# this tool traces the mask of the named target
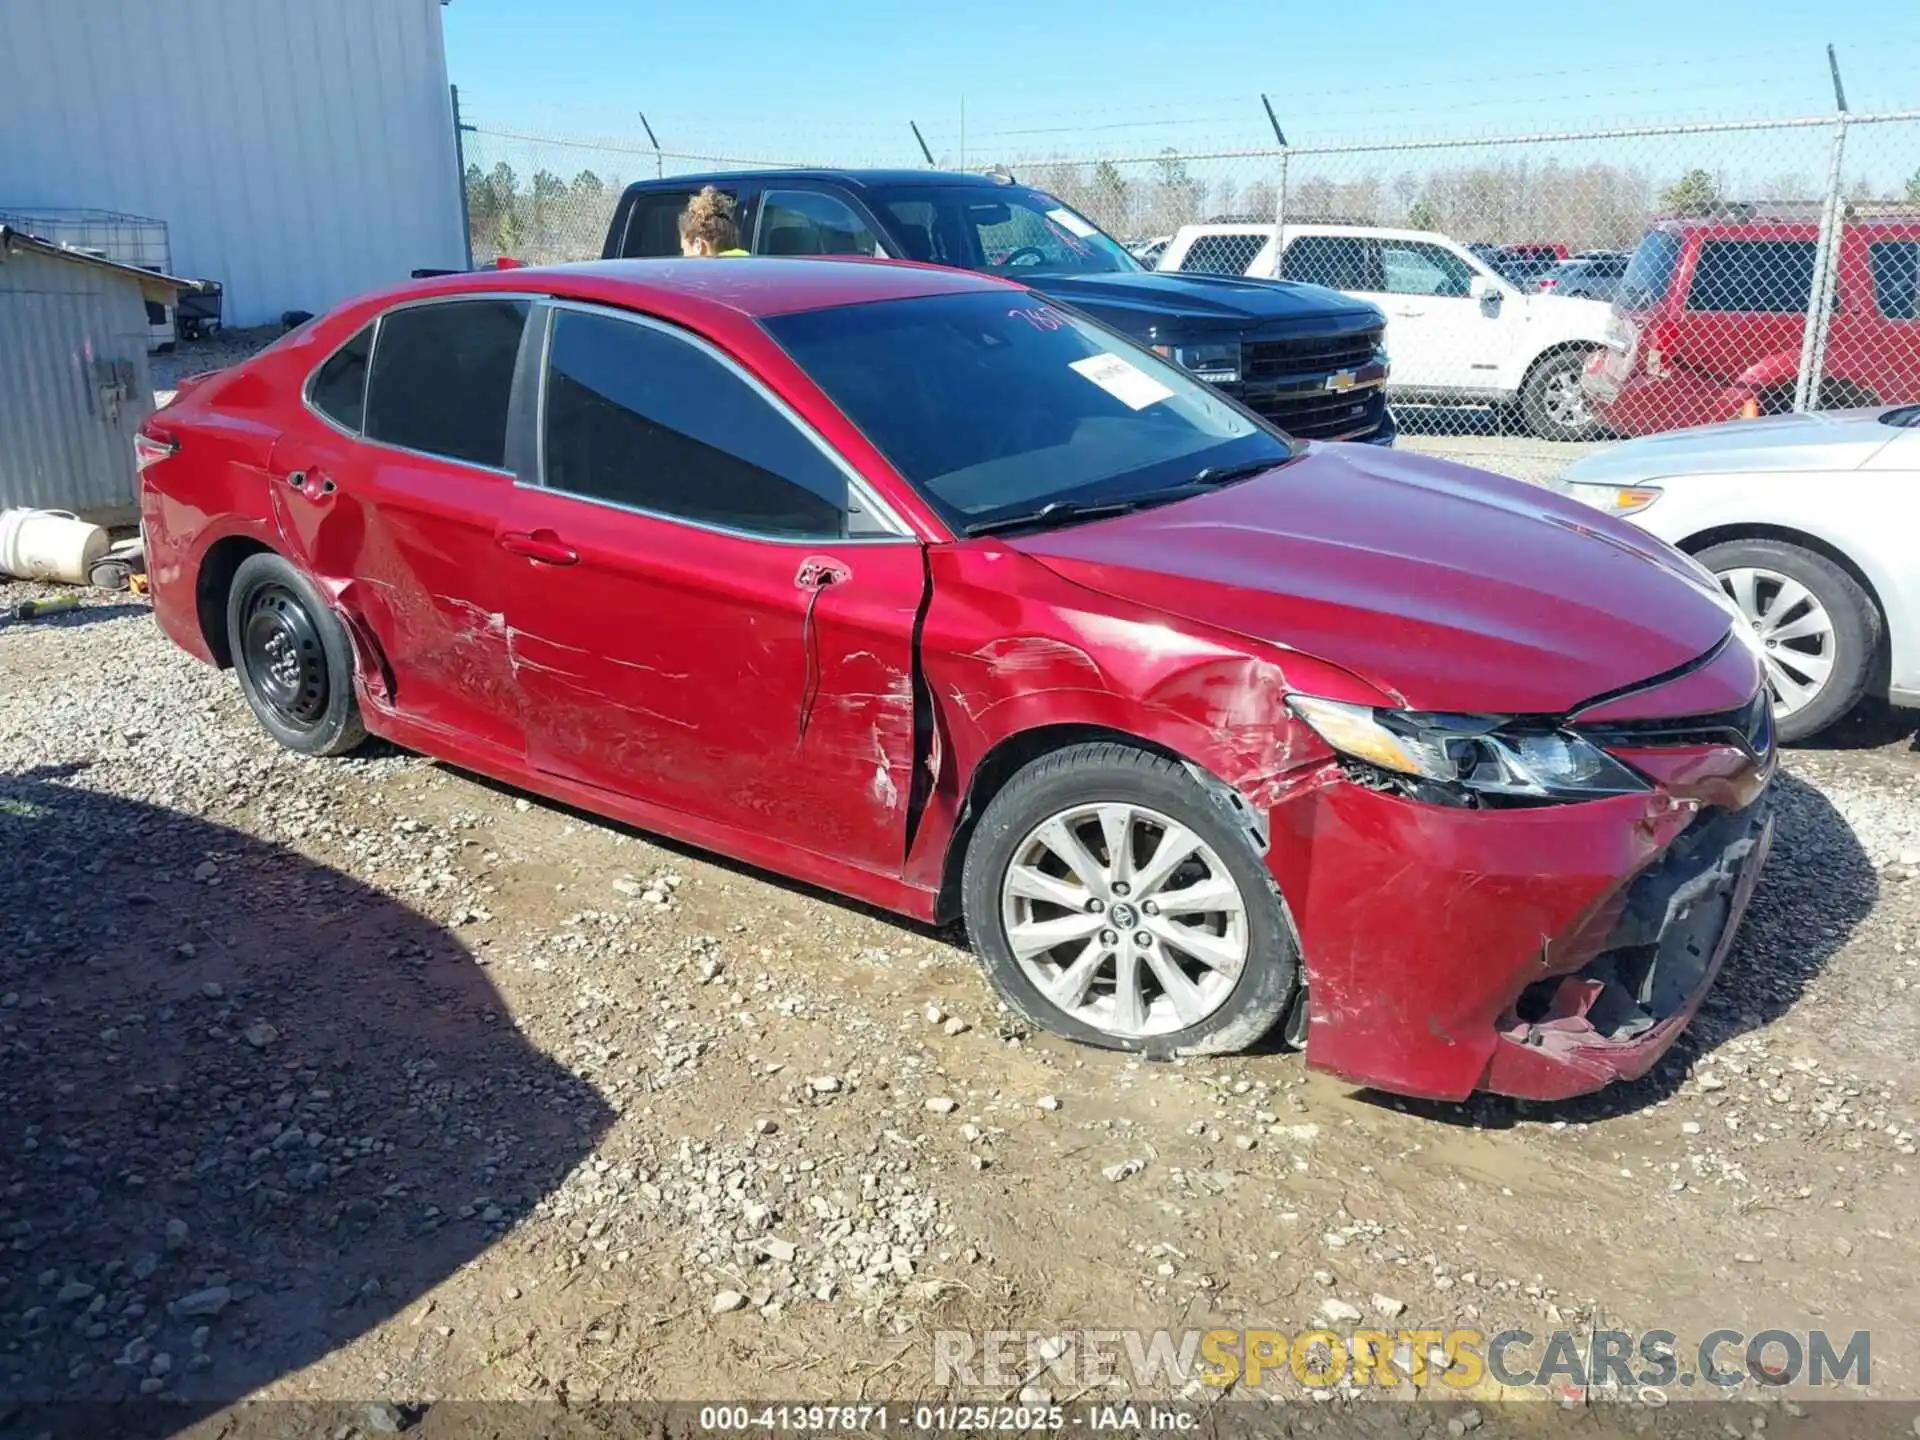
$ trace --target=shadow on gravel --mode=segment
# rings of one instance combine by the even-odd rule
[[[612,1115],[596,1093],[518,1035],[475,959],[443,927],[361,883],[285,849],[194,817],[92,792],[68,769],[0,777],[0,1310],[0,1434],[169,1435],[248,1392],[319,1360],[414,1303],[524,1217],[590,1152]],[[149,1395],[147,1405],[98,1405]]]
[[[1845,718],[1821,733],[1797,744],[1796,748],[1817,751],[1851,751],[1877,748],[1905,741],[1912,750],[1920,751],[1920,710],[1893,707],[1882,700],[1870,700],[1864,702]]]
[[[13,618],[11,603],[0,611],[0,638],[29,629],[76,629],[133,615],[147,615],[151,613],[149,606],[135,602],[115,602],[103,604],[84,604],[78,609],[48,615],[42,618],[23,620]]]
[[[1482,1095],[1462,1105],[1406,1100],[1368,1093],[1370,1098],[1443,1123],[1499,1129],[1530,1121],[1594,1122],[1631,1114],[1674,1095],[1695,1063],[1734,1037],[1767,1025],[1786,1013],[1870,913],[1879,895],[1879,877],[1847,822],[1818,789],[1783,771],[1771,789],[1778,824],[1772,852],[1737,939],[1701,1010],[1667,1056],[1642,1080],[1564,1102],[1544,1105]]]

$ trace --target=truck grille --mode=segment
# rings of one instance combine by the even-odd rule
[[[1386,417],[1382,385],[1378,374],[1334,389],[1336,375],[1359,376],[1378,364],[1379,331],[1366,331],[1358,334],[1247,342],[1242,350],[1242,380],[1236,395],[1247,407],[1297,438],[1327,440],[1365,438],[1379,429]]]
[[[1255,383],[1321,378],[1342,370],[1356,370],[1370,363],[1379,340],[1379,332],[1364,332],[1357,335],[1249,342],[1243,347],[1242,372],[1244,381]]]

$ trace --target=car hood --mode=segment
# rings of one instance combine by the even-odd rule
[[[1132,334],[1152,326],[1172,331],[1309,327],[1317,332],[1372,328],[1385,324],[1379,308],[1340,292],[1313,285],[1229,276],[1150,271],[1034,278],[1030,283],[1035,291],[1088,311]]]
[[[1690,474],[1834,472],[1856,470],[1897,434],[1877,420],[1882,409],[1789,414],[1699,427],[1633,439],[1585,457],[1562,472],[1560,479],[1573,483],[1625,484]]]
[[[1356,673],[1411,709],[1554,715],[1697,660],[1728,635],[1730,613],[1683,556],[1641,532],[1535,487],[1435,459],[1361,446],[1313,446],[1293,462],[1216,492],[1115,518],[1011,539],[1009,544],[1079,585],[1241,635],[1310,654]]]

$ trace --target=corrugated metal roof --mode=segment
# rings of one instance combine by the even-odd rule
[[[138,282],[141,286],[143,297],[169,304],[180,290],[199,291],[205,288],[200,282],[168,275],[115,261],[80,250],[54,243],[0,224],[0,263],[14,250],[29,250],[74,263],[89,265],[120,273]]]

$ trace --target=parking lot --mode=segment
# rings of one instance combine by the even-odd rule
[[[244,1393],[345,1403],[372,1394],[447,1399],[597,1400],[720,1393],[797,1399],[928,1397],[937,1329],[1047,1331],[1063,1325],[1302,1328],[1333,1314],[1404,1326],[1555,1329],[1872,1331],[1871,1395],[1916,1399],[1915,1093],[1910,1062],[1920,1031],[1920,763],[1910,715],[1869,719],[1787,759],[1775,856],[1739,945],[1691,1035],[1645,1082],[1565,1106],[1411,1104],[1353,1092],[1283,1053],[1153,1066],[1032,1035],[996,1006],[960,936],[913,927],[379,746],[345,762],[299,760],[262,736],[231,680],[175,652],[137,600],[99,598],[75,614],[0,630],[0,825],[9,862],[0,878],[1,1230],[11,1249],[0,1290],[0,1392],[32,1397],[90,1377],[93,1393],[157,1393],[214,1404]],[[1817,1397],[1748,1386],[1729,1425],[1814,1434]],[[1692,1391],[1590,1395],[1650,1406]],[[1041,1373],[1023,1391],[1086,1400]]]

